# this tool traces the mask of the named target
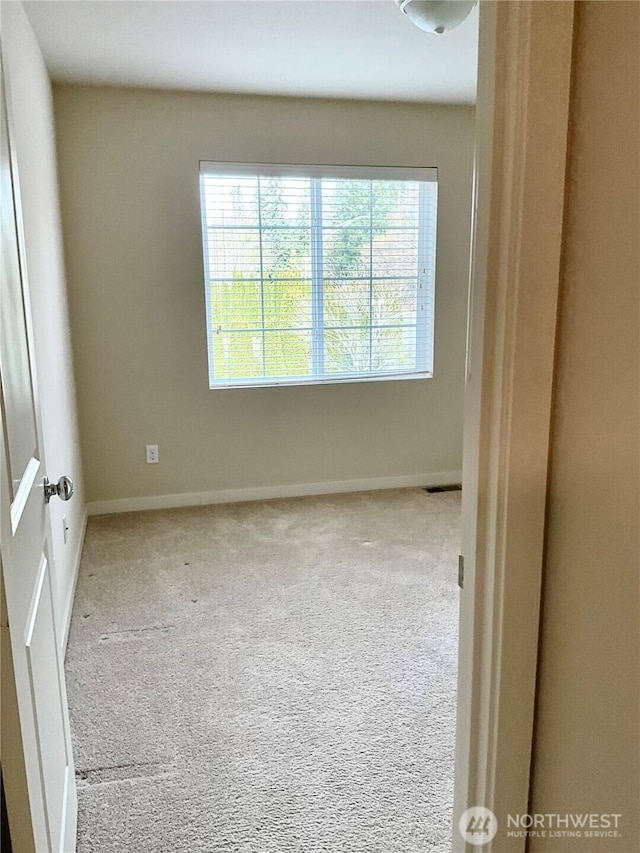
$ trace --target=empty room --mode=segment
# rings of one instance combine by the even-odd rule
[[[438,850],[450,840],[453,802],[458,620],[458,570],[463,398],[478,10],[445,38],[419,30],[393,3],[33,3],[9,19],[31,51],[40,50],[50,77],[61,222],[80,459],[64,470],[75,490],[68,502],[50,498],[52,543],[73,549],[83,522],[73,510],[84,500],[89,514],[78,571],[64,663],[78,807],[78,850]]]
[[[637,836],[637,646],[629,637],[637,615],[631,515],[637,503],[635,374],[613,363],[636,345],[637,195],[637,85],[625,71],[635,55],[640,3],[386,0],[2,0],[2,253],[0,502],[2,591],[2,845],[14,853],[470,853],[632,853]],[[605,502],[604,470],[613,471],[629,502]],[[615,565],[616,585],[602,578]]]

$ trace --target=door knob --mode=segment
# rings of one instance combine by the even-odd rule
[[[52,496],[58,496],[62,501],[67,501],[72,497],[74,488],[72,480],[66,476],[61,476],[56,485],[49,482],[48,478],[44,477],[44,488],[45,502],[48,504]]]

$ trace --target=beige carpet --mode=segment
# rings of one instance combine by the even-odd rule
[[[429,494],[406,490],[125,514],[91,519],[83,555],[66,664],[79,800],[79,851],[154,853],[444,853],[449,847],[453,781],[458,600],[456,578],[460,493]]]

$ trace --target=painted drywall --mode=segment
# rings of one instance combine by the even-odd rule
[[[35,369],[42,421],[43,447],[48,477],[55,482],[63,474],[73,478],[76,493],[68,504],[54,499],[49,505],[51,528],[51,556],[54,569],[56,616],[60,641],[64,643],[72,603],[78,556],[82,544],[85,505],[67,301],[60,219],[51,88],[42,56],[21,3],[2,3],[2,41],[3,61],[9,89],[9,106],[19,177],[23,219],[26,269],[35,342]],[[63,534],[63,516],[68,526],[66,545]]]
[[[460,469],[473,115],[472,108],[217,95],[61,85],[54,88],[59,171],[87,493],[90,501],[402,476]],[[258,162],[438,166],[440,185],[435,344],[435,376],[432,380],[210,391],[208,387],[203,275],[197,167],[201,159]],[[159,444],[160,464],[146,465],[145,444]]]
[[[529,847],[536,853],[632,852],[640,845],[639,718],[639,520],[640,348],[640,66],[637,49],[640,38],[640,4],[624,2],[577,3],[565,226],[565,249],[561,287],[549,495],[537,716],[535,731],[531,810],[537,813],[619,813],[619,837],[589,838],[535,837]]]

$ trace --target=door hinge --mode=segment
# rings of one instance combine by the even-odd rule
[[[461,589],[464,587],[464,556],[459,554],[458,559],[458,584]]]

